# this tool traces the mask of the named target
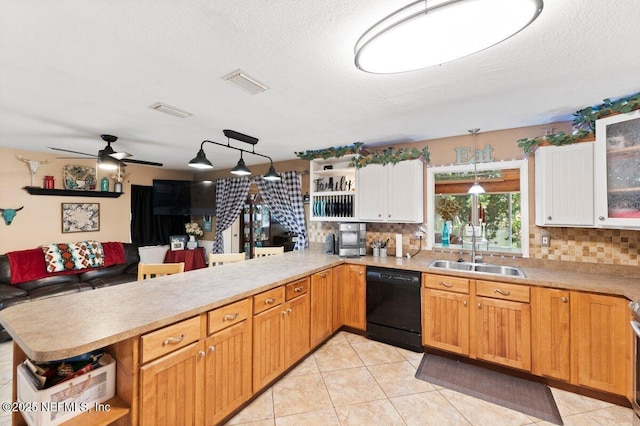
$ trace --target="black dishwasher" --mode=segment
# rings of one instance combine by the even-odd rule
[[[418,352],[423,352],[421,337],[421,300],[420,296],[421,280],[420,272],[374,267],[367,267],[366,282],[366,330],[368,338]]]

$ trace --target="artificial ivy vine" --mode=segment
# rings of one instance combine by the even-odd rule
[[[427,164],[430,160],[430,154],[427,146],[421,149],[415,148],[395,148],[391,147],[378,151],[371,151],[364,149],[362,142],[357,142],[351,145],[318,150],[310,150],[295,153],[300,159],[307,160],[311,160],[320,158],[325,159],[334,157],[339,158],[343,156],[353,154],[350,164],[350,166],[357,168],[365,167],[370,164],[395,164],[402,161],[417,159],[423,159]]]
[[[595,121],[613,114],[621,114],[640,109],[640,91],[630,96],[613,101],[609,99],[604,99],[602,104],[596,106],[588,107],[578,111],[574,115],[573,126],[575,130],[572,134],[567,134],[563,132],[558,132],[551,135],[540,136],[532,138],[524,138],[517,141],[519,147],[522,148],[525,154],[530,154],[536,146],[546,143],[557,146],[572,144],[589,137],[595,137]]]

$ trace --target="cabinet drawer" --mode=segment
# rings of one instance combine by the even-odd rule
[[[257,295],[253,296],[253,311],[254,315],[269,309],[275,306],[282,304],[284,300],[285,291],[283,285],[274,289],[266,291]]]
[[[285,290],[286,302],[292,299],[308,292],[309,288],[309,279],[305,278],[288,284],[285,286]]]
[[[212,334],[223,329],[247,319],[250,315],[251,306],[249,298],[227,305],[209,312],[208,315],[208,334]]]
[[[200,327],[201,321],[199,316],[192,318],[147,334],[141,337],[141,362],[145,363],[187,345],[200,339]]]
[[[434,289],[448,291],[465,294],[469,294],[469,287],[470,289],[469,279],[454,277],[436,275],[424,274],[423,277],[423,283],[424,287]]]
[[[528,286],[496,282],[477,280],[476,295],[487,297],[528,303],[530,300],[530,289]]]

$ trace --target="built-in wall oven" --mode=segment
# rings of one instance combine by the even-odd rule
[[[631,325],[634,332],[634,349],[633,372],[633,387],[634,393],[632,402],[632,407],[634,412],[633,421],[633,426],[640,426],[640,359],[639,355],[640,349],[640,300],[629,304],[633,317],[631,321]]]
[[[423,352],[421,337],[421,276],[420,272],[374,267],[367,267],[366,282],[366,332],[370,339],[379,341],[418,352]]]

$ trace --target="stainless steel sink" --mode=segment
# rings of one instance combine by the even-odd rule
[[[460,262],[444,260],[435,260],[428,265],[429,267],[446,269],[451,270],[458,270],[483,273],[495,275],[508,276],[526,277],[521,268],[507,266],[481,263]]]

